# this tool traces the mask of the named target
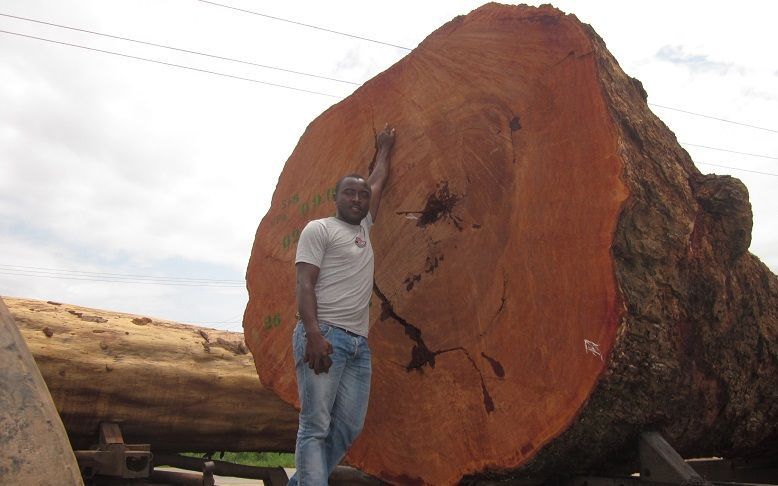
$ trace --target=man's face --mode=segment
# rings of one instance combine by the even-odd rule
[[[342,181],[339,191],[336,195],[336,199],[337,217],[342,220],[348,223],[358,225],[367,214],[370,207],[370,202],[371,190],[367,183],[362,179],[349,177]]]

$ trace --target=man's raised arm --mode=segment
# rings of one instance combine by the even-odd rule
[[[376,156],[374,168],[367,181],[371,189],[370,212],[373,221],[375,221],[377,216],[383,190],[388,179],[389,171],[389,162],[395,138],[395,129],[390,127],[387,123],[382,131],[377,134],[376,139],[376,143],[378,151]]]

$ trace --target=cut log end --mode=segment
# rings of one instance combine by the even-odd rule
[[[250,297],[244,324],[260,377],[286,401],[297,402],[290,334],[295,323],[294,260],[296,240],[306,221],[333,214],[334,184],[340,175],[366,169],[374,150],[373,119],[388,120],[398,129],[390,179],[372,235],[376,258],[374,295],[371,302],[372,394],[364,431],[348,456],[353,465],[396,484],[448,484],[485,474],[544,474],[596,469],[604,464],[628,461],[624,447],[645,427],[661,428],[683,452],[741,450],[775,434],[778,410],[764,408],[776,384],[776,277],[747,252],[751,225],[747,194],[735,179],[701,175],[668,128],[648,110],[643,85],[625,75],[591,28],[547,5],[539,8],[488,4],[439,28],[405,58],[317,118],[307,129],[283,170],[270,209],[258,229],[247,274]],[[763,431],[752,431],[745,417],[756,412]]]

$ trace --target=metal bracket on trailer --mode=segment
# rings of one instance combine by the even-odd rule
[[[202,473],[197,474],[177,471],[154,470],[152,465],[153,459],[149,444],[125,444],[119,425],[111,422],[100,423],[98,443],[89,450],[74,451],[82,475],[87,485],[106,485],[117,486],[122,485],[141,486],[148,483],[144,480],[149,480],[166,484],[186,486],[215,486],[213,473],[215,466],[211,460],[200,465]]]
[[[100,475],[118,478],[145,478],[149,477],[152,456],[149,444],[125,444],[118,424],[110,422],[102,422],[99,427],[99,433],[98,444],[91,449],[74,451],[75,455],[83,476],[88,479]]]
[[[640,478],[653,482],[680,484],[708,484],[678,453],[658,432],[645,432],[640,436],[639,445]]]

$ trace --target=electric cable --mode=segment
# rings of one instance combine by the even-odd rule
[[[255,66],[310,77],[338,82],[357,86],[361,83],[316,74],[299,71],[223,56],[170,46],[79,28],[8,14],[0,13],[1,16],[87,33],[176,51]],[[272,83],[191,67],[93,48],[7,31],[0,30],[0,32],[86,49],[152,62],[218,75],[280,87],[333,97],[339,96]],[[412,50],[410,48],[316,26],[226,5],[206,0],[197,0],[201,2],[287,22],[350,37],[408,50]],[[648,105],[733,124],[771,132],[778,134],[778,130],[753,125],[654,103],[648,103]],[[774,159],[778,158],[704,146],[700,145],[688,144],[689,145],[741,154]]]
[[[752,170],[722,165],[709,163],[705,162],[693,162],[696,164],[706,165],[711,166],[741,171],[753,173],[770,176],[778,177],[778,174]]]
[[[756,157],[778,160],[778,157],[776,157],[765,155],[748,153],[731,150],[703,145],[694,144],[685,142],[678,142],[684,145],[691,146],[720,151],[749,156]]]
[[[409,51],[413,50],[407,47],[343,32],[304,23],[262,13],[215,2],[208,0],[198,0],[200,2],[238,11],[298,25],[327,32],[389,46]],[[703,114],[659,104],[653,103],[647,103],[651,106],[672,110],[688,114],[707,118],[757,129],[771,132],[778,133],[778,130],[758,126]]]
[[[648,105],[671,110],[680,112],[701,117],[712,119],[724,122],[748,127],[752,128],[771,132],[778,133],[778,130],[757,126],[740,122],[725,119],[708,115],[693,112],[677,108],[670,107],[653,103],[648,103]]]
[[[207,0],[198,0],[198,1],[220,7],[234,10],[276,20],[327,32],[339,35],[362,40],[374,43],[388,46],[409,51],[411,51],[411,48],[369,38],[330,29],[283,18],[250,10],[240,8]]]
[[[207,287],[230,288],[244,288],[244,285],[238,285],[211,283],[193,283],[175,282],[153,281],[148,281],[128,279],[117,279],[93,278],[74,276],[69,276],[57,274],[47,274],[40,272],[22,272],[16,271],[0,270],[0,275],[28,277],[56,279],[102,282],[134,284],[193,287]]]
[[[326,93],[274,83],[233,75],[172,63],[121,53],[74,44],[10,31],[0,30],[0,33],[4,33],[52,43],[64,45],[123,57],[138,60],[174,67],[220,76],[252,82],[265,85],[277,87],[335,98],[342,98],[342,96],[338,96]]]
[[[244,285],[244,280],[221,279],[182,277],[159,276],[149,275],[129,274],[85,271],[81,270],[59,269],[47,267],[40,267],[8,264],[0,263],[0,270],[28,271],[42,271],[48,273],[59,273],[83,276],[109,277],[143,279],[153,279],[169,281],[198,282],[222,283],[237,284]]]
[[[223,56],[186,49],[140,40],[79,28],[23,17],[13,15],[0,12],[0,16],[3,16],[12,18],[56,27],[120,40],[172,50],[202,56],[239,63],[306,76],[359,86],[360,83],[309,73],[264,64]]]

